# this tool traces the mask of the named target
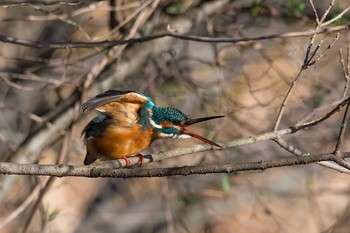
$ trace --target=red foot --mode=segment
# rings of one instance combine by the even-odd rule
[[[125,156],[123,156],[120,158],[124,159],[126,164],[125,167],[126,169],[130,164],[130,160]]]
[[[138,154],[137,157],[139,157],[140,161],[140,165],[144,164],[145,160],[143,155],[142,154]]]

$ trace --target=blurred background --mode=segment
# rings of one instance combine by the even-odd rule
[[[85,156],[85,149],[80,133],[85,124],[93,118],[94,113],[80,116],[80,104],[88,98],[109,89],[132,90],[143,92],[152,98],[157,105],[175,107],[193,117],[225,115],[224,120],[215,120],[193,126],[192,130],[214,141],[227,141],[271,131],[284,96],[301,68],[309,41],[308,37],[281,38],[237,43],[203,43],[176,39],[167,37],[146,42],[114,47],[91,46],[83,48],[26,46],[3,42],[11,37],[34,42],[60,42],[83,41],[89,42],[143,37],[168,31],[199,36],[243,38],[290,32],[300,32],[315,29],[315,16],[307,0],[202,1],[198,0],[126,0],[94,1],[90,0],[66,4],[9,4],[0,6],[0,142],[0,161],[4,162],[53,164],[57,163],[81,165]],[[349,175],[316,165],[273,168],[266,171],[225,174],[192,175],[185,177],[145,178],[139,179],[63,178],[0,176],[0,232],[142,232],[146,233],[173,232],[349,232],[350,203]],[[280,128],[292,126],[318,107],[327,105],[341,98],[346,84],[339,56],[339,48],[346,59],[350,36],[349,30],[341,32],[338,40],[315,65],[303,72],[297,87],[287,106]],[[271,140],[218,151],[192,154],[145,165],[144,168],[248,162],[280,158],[292,155]],[[318,125],[283,138],[305,153],[325,153],[334,150],[343,110]],[[158,152],[198,144],[197,139],[183,140],[161,140],[154,142],[144,154]],[[337,0],[326,18],[331,19],[350,6],[348,0]],[[316,43],[324,39],[320,52],[334,40],[336,33],[316,37]],[[342,18],[334,21],[329,27],[350,24],[350,15],[348,11]],[[314,2],[320,16],[330,4],[329,0]],[[345,152],[350,149],[345,142]],[[314,115],[321,115],[329,109]]]

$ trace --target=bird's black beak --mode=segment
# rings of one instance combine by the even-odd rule
[[[213,119],[225,117],[226,116],[210,116],[208,117],[204,117],[200,118],[190,119],[190,120],[183,123],[182,126],[187,126],[201,122],[211,120]]]
[[[205,121],[207,121],[212,119],[221,118],[225,116],[211,116],[209,117],[205,117],[192,119],[188,121],[187,121],[180,125],[180,131],[206,143],[216,146],[220,148],[222,148],[222,146],[218,145],[218,144],[207,139],[197,134],[192,131],[188,130],[186,127],[193,124]]]

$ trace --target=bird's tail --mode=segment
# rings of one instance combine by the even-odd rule
[[[87,153],[85,158],[84,161],[84,165],[89,165],[96,161],[96,158],[95,157],[90,155]]]

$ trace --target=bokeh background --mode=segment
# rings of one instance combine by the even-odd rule
[[[131,44],[125,47],[100,47],[74,48],[32,47],[0,42],[0,160],[4,162],[81,164],[85,156],[85,149],[80,133],[85,124],[94,117],[94,113],[82,117],[79,111],[81,102],[98,93],[111,89],[133,90],[142,92],[151,97],[157,105],[175,107],[192,116],[225,115],[225,119],[215,120],[193,126],[192,130],[214,141],[227,141],[271,131],[284,96],[301,68],[310,37],[281,38],[235,43],[203,43],[166,37],[142,43]],[[145,232],[239,232],[349,232],[350,196],[349,175],[315,165],[276,168],[260,172],[245,172],[230,174],[212,174],[181,177],[127,179],[53,178],[37,177],[0,176],[0,232]],[[97,41],[144,37],[169,31],[200,36],[241,38],[282,33],[310,31],[315,28],[315,17],[308,1],[274,0],[231,1],[169,0],[149,1],[141,0],[105,1],[84,1],[72,4],[12,4],[0,6],[0,34],[25,40],[46,42]],[[334,102],[342,96],[345,85],[343,70],[339,60],[339,48],[346,59],[350,35],[349,30],[341,32],[338,40],[315,65],[304,71],[283,116],[280,128],[292,126],[316,108]],[[143,166],[148,168],[208,164],[236,163],[280,158],[291,155],[272,141],[265,141],[218,151],[192,154]],[[319,125],[285,137],[288,142],[306,153],[327,153],[334,149],[342,116],[341,111]],[[197,139],[156,141],[144,154],[153,153],[198,144]],[[347,0],[336,1],[327,18],[331,19],[350,6]],[[316,43],[323,39],[322,52],[337,35],[330,33],[316,37]],[[328,0],[313,2],[320,16],[330,4]],[[350,12],[328,26],[346,25],[350,23]],[[348,151],[349,147],[346,142],[343,150]],[[316,113],[320,116],[329,109]]]

